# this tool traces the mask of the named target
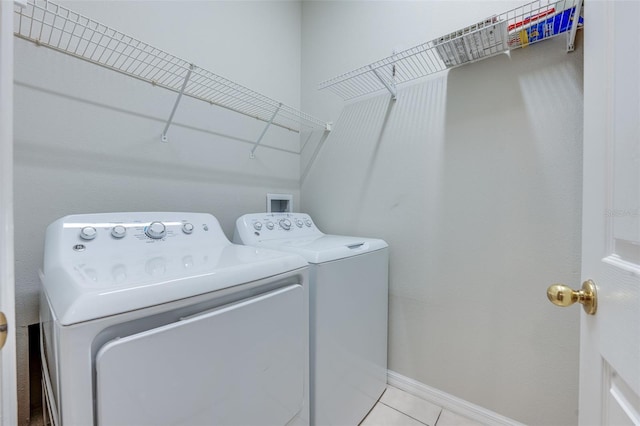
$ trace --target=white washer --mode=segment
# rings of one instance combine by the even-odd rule
[[[41,303],[42,351],[47,410],[56,425],[263,425],[308,424],[308,265],[301,256],[230,244],[213,215],[197,213],[112,213],[66,216],[47,227]]]
[[[319,230],[308,215],[299,213],[261,213],[244,215],[237,220],[233,242],[264,248],[271,248],[302,255],[310,264],[311,423],[317,425],[357,425],[375,404],[386,387],[387,377],[388,260],[388,245],[380,239],[327,235]]]

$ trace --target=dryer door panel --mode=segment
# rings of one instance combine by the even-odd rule
[[[96,400],[98,425],[267,425],[284,425],[302,409],[307,335],[304,305],[304,293],[301,285],[292,285],[287,287],[213,310],[158,328],[109,342],[102,347],[96,358]]]

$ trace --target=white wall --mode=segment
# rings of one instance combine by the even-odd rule
[[[394,103],[386,93],[346,104],[328,92],[316,92],[309,85],[384,57],[397,45],[412,46],[506,9],[506,2],[303,2],[302,108],[335,121],[335,128],[320,150],[302,183],[302,210],[309,212],[325,232],[383,237],[389,242],[391,251],[390,280],[389,369],[527,424],[564,425],[577,423],[578,309],[559,310],[546,300],[545,289],[552,282],[579,283],[580,247],[582,132],[582,51],[565,54],[565,37],[455,69],[421,83],[401,88]],[[303,154],[303,171],[316,147],[310,144]]]
[[[281,192],[294,194],[294,203],[299,203],[299,135],[272,126],[252,161],[249,152],[265,123],[184,97],[169,132],[169,144],[160,143],[160,135],[175,99],[176,94],[16,38],[15,131],[15,214],[17,306],[19,328],[20,418],[23,423],[28,416],[27,346],[26,326],[38,322],[38,271],[42,263],[44,232],[49,223],[66,214],[113,211],[200,211],[213,213],[221,222],[226,235],[231,238],[235,219],[244,212],[264,211],[266,192]],[[300,105],[300,4],[296,2],[157,2],[91,2],[81,1],[60,3],[178,56],[295,107]]]

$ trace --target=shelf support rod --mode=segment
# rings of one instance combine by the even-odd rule
[[[567,35],[567,52],[571,52],[575,50],[575,39],[579,22],[580,16],[582,10],[583,0],[576,0],[575,11],[573,15],[573,20],[570,32]]]
[[[271,125],[282,106],[282,103],[279,103],[271,118],[268,123],[267,123],[260,136],[254,145],[252,149],[250,154],[250,158],[255,158],[255,157],[254,153],[258,146],[260,144],[268,129]]]
[[[376,69],[371,65],[368,66],[375,75],[392,95],[392,99],[395,100],[397,99],[397,92],[395,88],[388,84],[388,83],[379,73],[377,69]]]
[[[190,64],[190,66],[186,75],[183,83],[167,122],[162,133],[161,141],[166,143],[168,140],[167,136],[167,132],[171,124],[176,111],[185,90],[188,82],[190,78],[192,72],[194,68],[194,64]]]

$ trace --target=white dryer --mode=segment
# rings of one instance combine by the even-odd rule
[[[231,244],[212,215],[198,213],[109,213],[66,216],[47,227],[41,300],[42,354],[47,409],[54,425],[263,425],[308,424],[308,272],[305,260],[301,256]]]
[[[302,255],[310,264],[310,287],[311,423],[315,425],[357,425],[370,411],[386,388],[387,378],[388,261],[388,245],[380,239],[327,235],[319,230],[308,215],[300,213],[260,213],[244,215],[237,220],[234,242],[262,248],[270,248]]]

